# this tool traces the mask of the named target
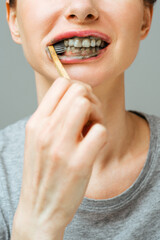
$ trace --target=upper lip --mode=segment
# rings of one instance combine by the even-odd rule
[[[109,45],[111,42],[111,38],[107,35],[101,32],[97,31],[90,30],[86,30],[84,31],[73,31],[62,33],[53,38],[47,45],[49,46],[54,44],[58,42],[63,40],[64,39],[75,37],[85,37],[92,36],[100,38],[104,41],[108,43]]]

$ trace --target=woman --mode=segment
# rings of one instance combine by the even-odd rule
[[[1,238],[15,240],[24,239],[53,239],[112,239],[116,240],[149,239],[160,239],[160,230],[159,216],[160,206],[159,201],[160,197],[159,188],[160,181],[159,172],[160,119],[155,116],[125,110],[124,83],[124,72],[133,62],[138,52],[140,41],[146,38],[150,29],[152,20],[154,0],[87,0],[83,1],[59,0],[34,0],[14,0],[6,3],[8,22],[13,40],[18,44],[22,44],[25,56],[34,70],[39,105],[35,113],[29,118],[24,119],[0,131],[0,137],[1,213],[0,217],[1,221]],[[73,37],[77,37],[78,44],[82,44],[85,48],[80,50],[79,54],[73,59],[75,48],[69,48],[62,62],[71,79],[71,80],[59,77],[54,64],[46,50],[48,46],[64,38],[69,40],[64,44],[73,46]],[[107,42],[107,47],[99,53],[99,48],[95,48],[98,38],[103,47],[103,41]],[[83,40],[93,44],[87,51]],[[91,57],[91,49],[97,56]]]

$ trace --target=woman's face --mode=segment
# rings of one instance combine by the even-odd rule
[[[111,43],[107,50],[100,58],[90,62],[67,64],[64,65],[68,73],[71,78],[86,82],[90,84],[94,87],[108,79],[114,79],[123,73],[128,68],[135,58],[138,51],[140,40],[145,38],[148,32],[152,16],[152,12],[149,8],[145,9],[144,7],[143,0],[61,0],[17,0],[16,10],[12,9],[10,13],[11,18],[10,19],[10,27],[12,31],[12,36],[15,41],[22,44],[26,58],[35,71],[47,79],[53,81],[59,76],[54,64],[49,58],[45,50],[48,43],[58,35],[65,32],[74,31],[93,30],[101,32],[111,37]],[[86,17],[90,15],[91,17]],[[20,34],[18,35],[16,31]]]

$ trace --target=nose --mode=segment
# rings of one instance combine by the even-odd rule
[[[69,6],[66,10],[65,14],[65,18],[69,21],[76,24],[88,24],[93,22],[99,19],[99,15],[98,11],[93,3],[93,0],[71,0]]]

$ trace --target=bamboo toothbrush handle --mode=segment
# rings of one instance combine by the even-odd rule
[[[59,71],[60,76],[70,79],[69,75],[68,74],[64,68],[57,55],[55,50],[53,46],[49,46],[48,48],[51,56],[56,66],[58,73]]]
[[[60,61],[53,46],[49,46],[48,49],[51,56],[53,60],[60,75],[61,76],[69,79],[70,81],[70,78],[63,66]],[[89,122],[85,125],[88,126],[92,123],[89,121],[87,121]],[[84,138],[82,133],[81,132],[81,136],[82,140]]]

